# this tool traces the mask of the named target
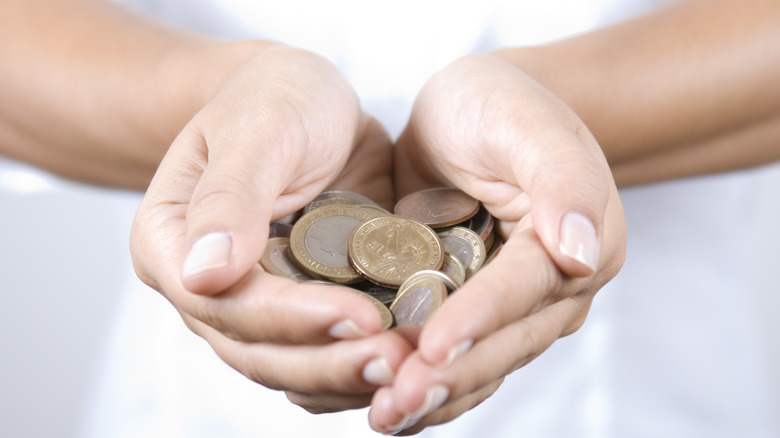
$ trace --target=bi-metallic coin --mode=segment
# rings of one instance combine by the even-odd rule
[[[265,270],[275,275],[286,277],[299,281],[306,281],[312,278],[301,270],[290,254],[289,249],[290,239],[285,237],[273,237],[268,240],[262,257],[260,263]]]
[[[348,243],[349,237],[353,230],[365,221],[376,217],[376,213],[353,206],[339,205],[331,205],[318,208],[304,215],[295,224],[291,233],[290,242],[290,252],[298,264],[316,278],[324,278],[337,283],[349,284],[361,280],[361,275],[351,266],[348,255]]]
[[[433,273],[443,274],[437,271],[424,270],[419,271],[408,278],[399,289],[398,295],[389,308],[395,319],[397,325],[404,325],[409,324],[422,326],[441,305],[447,294],[447,288],[439,276]]]
[[[481,268],[486,258],[486,249],[484,243],[480,237],[472,230],[460,227],[454,227],[438,233],[446,252],[452,255],[460,260],[466,270],[466,279],[470,278],[473,274]]]

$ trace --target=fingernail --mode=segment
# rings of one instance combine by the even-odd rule
[[[590,220],[583,215],[575,212],[569,212],[564,217],[561,224],[560,239],[560,251],[565,255],[576,260],[590,268],[591,270],[596,271],[600,251],[598,239],[595,228]]]
[[[437,368],[443,368],[448,366],[454,362],[458,358],[462,356],[467,352],[468,352],[473,345],[473,340],[467,339],[452,347],[449,351],[447,356],[444,361]]]
[[[446,386],[442,385],[438,385],[431,387],[427,390],[425,399],[422,406],[414,413],[409,414],[411,419],[414,420],[412,424],[416,423],[421,418],[433,412],[442,406],[449,396],[450,392]]]
[[[186,278],[206,271],[227,266],[229,259],[232,244],[230,236],[226,233],[222,232],[214,232],[201,237],[192,247],[183,267],[182,276]]]
[[[378,386],[383,386],[388,385],[393,382],[394,377],[394,373],[386,359],[380,357],[372,360],[365,365],[362,374],[365,381]]]
[[[391,435],[395,435],[405,429],[415,424],[418,420],[413,420],[409,415],[405,415],[400,422],[395,425],[388,426],[386,429],[387,430],[387,434]]]
[[[449,396],[449,389],[443,385],[437,385],[427,389],[425,399],[421,407],[413,413],[406,414],[398,424],[386,427],[388,434],[394,435],[405,429],[413,426],[421,419],[425,416],[433,412],[442,406]]]
[[[358,326],[354,321],[348,320],[342,320],[331,326],[328,332],[332,337],[342,339],[351,339],[368,336],[369,334]]]

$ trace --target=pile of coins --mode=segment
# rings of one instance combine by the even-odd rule
[[[268,272],[300,281],[346,285],[372,302],[383,316],[383,328],[405,324],[423,325],[448,295],[457,289],[500,249],[501,241],[494,231],[494,219],[478,201],[457,189],[437,188],[412,193],[395,204],[394,215],[364,196],[346,191],[327,191],[322,193],[297,214],[270,224],[269,241],[260,263]]]

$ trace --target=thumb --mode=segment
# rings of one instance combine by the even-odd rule
[[[558,138],[558,153],[548,154],[542,159],[531,160],[530,168],[524,169],[525,176],[518,176],[531,201],[531,216],[533,224],[545,248],[560,270],[568,275],[578,277],[590,275],[599,270],[604,220],[610,198],[617,195],[608,166],[595,140],[586,128],[582,128]]]
[[[196,294],[211,295],[221,292],[237,282],[258,263],[267,242],[269,225],[275,200],[281,191],[277,185],[280,178],[278,166],[264,165],[248,158],[253,155],[242,150],[252,146],[233,145],[228,153],[220,153],[218,148],[212,148],[203,172],[195,187],[186,212],[186,230],[185,257],[182,263],[182,282],[186,289]],[[197,141],[203,142],[202,150],[206,150],[203,138],[198,136]]]

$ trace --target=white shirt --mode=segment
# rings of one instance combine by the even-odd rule
[[[587,322],[578,333],[560,340],[534,362],[508,377],[501,389],[486,402],[451,423],[424,431],[423,437],[687,437],[780,436],[780,426],[773,417],[780,409],[780,344],[776,340],[780,328],[772,314],[780,302],[775,275],[780,236],[775,224],[780,208],[775,189],[780,183],[780,165],[752,171],[668,183],[621,191],[629,227],[628,259],[620,275],[597,295]],[[511,45],[536,44],[592,28],[651,7],[654,2],[586,1],[504,1],[460,2],[399,0],[391,3],[357,1],[133,0],[131,6],[175,25],[230,38],[271,38],[318,52],[338,66],[356,88],[364,106],[396,136],[403,127],[416,92],[432,73],[463,54]],[[92,437],[360,437],[371,436],[364,410],[315,417],[290,404],[283,395],[252,383],[220,361],[207,344],[187,330],[169,303],[137,281],[125,279],[123,284],[130,289],[110,331],[112,335],[83,434]]]

